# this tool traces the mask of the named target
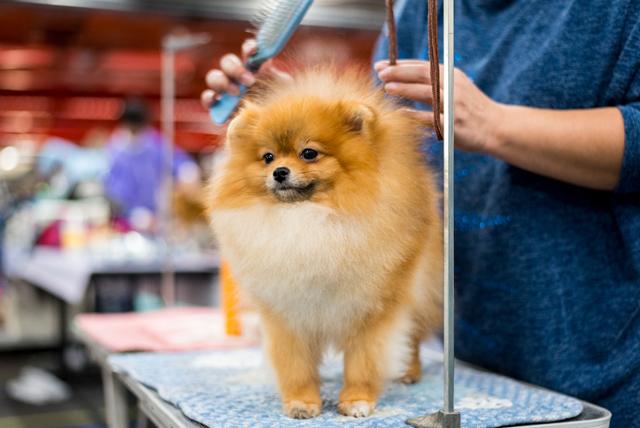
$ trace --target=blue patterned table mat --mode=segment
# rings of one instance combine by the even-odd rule
[[[442,364],[423,358],[424,378],[414,386],[390,382],[386,386],[373,415],[365,419],[357,419],[340,415],[336,412],[336,401],[341,385],[342,367],[338,358],[327,362],[321,367],[323,407],[320,417],[307,420],[292,420],[282,414],[280,400],[261,351],[256,349],[243,349],[180,353],[155,353],[123,354],[110,357],[110,362],[115,369],[158,391],[160,397],[177,407],[189,418],[208,427],[242,427],[263,428],[286,427],[402,427],[407,418],[436,411],[442,406]],[[456,409],[461,412],[462,426],[466,428],[485,428],[528,423],[561,421],[579,415],[583,409],[580,401],[563,395],[523,385],[507,378],[459,366],[455,373]]]

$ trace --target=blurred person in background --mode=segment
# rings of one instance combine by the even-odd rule
[[[46,181],[47,185],[43,192],[48,197],[73,199],[101,195],[102,191],[100,184],[108,170],[108,162],[105,158],[105,144],[109,134],[104,128],[93,128],[88,131],[83,141],[79,144],[54,136],[47,138],[43,144],[38,155],[37,163],[38,171]]]
[[[114,205],[114,213],[116,217],[122,217],[130,221],[136,229],[152,229],[163,183],[164,165],[163,139],[159,131],[150,125],[150,113],[145,102],[137,97],[125,101],[118,126],[113,132],[107,144],[107,150],[109,158],[109,169],[104,180],[105,193]],[[174,177],[174,191],[189,194],[199,189],[200,179],[200,171],[194,160],[182,150],[175,147],[173,153],[173,162],[172,173]]]

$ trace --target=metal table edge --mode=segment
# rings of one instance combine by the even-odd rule
[[[578,417],[567,420],[548,423],[543,423],[520,425],[505,427],[506,428],[608,428],[609,426],[612,415],[610,411],[599,406],[583,401],[582,401],[584,408],[582,413]],[[595,413],[594,417],[587,419],[580,419],[584,413],[589,413],[591,412]]]
[[[117,379],[125,385],[129,391],[135,395],[139,402],[139,408],[160,428],[203,428],[204,426],[186,417],[179,408],[172,404],[161,398],[157,392],[143,384],[139,383],[134,379],[126,374],[118,371],[114,371]]]

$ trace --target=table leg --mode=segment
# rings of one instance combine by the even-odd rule
[[[149,424],[148,425],[149,419],[147,415],[146,415],[145,411],[142,406],[138,406],[137,422],[136,427],[139,428],[148,428]]]
[[[58,352],[60,377],[65,380],[69,376],[69,372],[65,355],[67,347],[69,344],[68,334],[67,330],[69,321],[68,305],[64,300],[56,298],[58,305],[58,327],[59,331],[58,344],[59,348]]]
[[[128,427],[128,419],[127,396],[126,387],[118,380],[116,376],[106,365],[102,365],[102,376],[105,401],[105,409],[107,424],[108,428],[124,428]]]

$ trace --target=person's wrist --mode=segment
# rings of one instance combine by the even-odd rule
[[[496,102],[493,102],[491,107],[489,110],[489,116],[486,121],[488,128],[486,131],[486,136],[487,136],[484,147],[484,152],[489,155],[496,157],[500,157],[500,153],[509,140],[510,131],[509,124],[512,122],[511,117],[513,113],[513,106]]]

